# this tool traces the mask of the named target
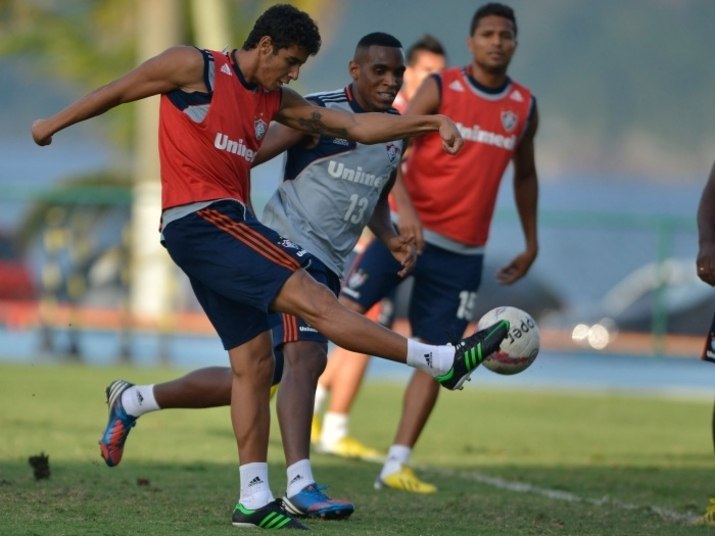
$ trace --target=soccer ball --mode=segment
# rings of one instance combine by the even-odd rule
[[[486,329],[500,320],[507,320],[511,323],[508,335],[502,342],[498,350],[486,357],[482,364],[491,371],[505,375],[512,375],[521,372],[530,366],[537,356],[540,348],[540,335],[538,327],[535,321],[527,312],[512,306],[503,306],[492,309],[479,319],[477,330]]]

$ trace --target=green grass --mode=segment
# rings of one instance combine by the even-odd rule
[[[380,466],[313,455],[314,472],[335,497],[348,498],[356,504],[356,512],[348,522],[307,522],[317,534],[452,535],[554,535],[693,535],[713,533],[713,528],[692,525],[688,520],[700,513],[715,490],[710,430],[711,401],[603,394],[478,389],[476,379],[464,392],[442,394],[439,405],[413,456],[422,477],[440,487],[438,495],[423,496],[373,491],[372,483]],[[237,456],[227,408],[207,410],[172,410],[144,416],[130,435],[122,464],[114,469],[105,467],[96,443],[105,422],[104,385],[120,376],[136,382],[159,382],[184,372],[170,369],[95,368],[65,365],[3,365],[0,373],[0,535],[237,534],[228,521],[238,490]],[[363,389],[352,420],[352,433],[370,445],[386,447],[391,440],[401,403],[402,386],[367,382]],[[275,494],[281,494],[285,483],[284,463],[276,425],[270,446],[271,480]],[[27,458],[43,451],[50,456],[51,479],[35,481]]]

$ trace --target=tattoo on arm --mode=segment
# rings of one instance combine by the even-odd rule
[[[324,124],[321,113],[318,111],[311,112],[310,118],[302,118],[298,119],[299,125],[307,129],[312,133],[322,135],[331,135],[347,137],[347,129],[343,128],[331,128]]]

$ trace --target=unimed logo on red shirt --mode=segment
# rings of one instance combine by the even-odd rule
[[[214,142],[214,146],[218,149],[224,151],[240,156],[249,162],[253,162],[256,152],[246,147],[243,139],[236,140],[232,140],[226,135],[220,132],[217,132]]]

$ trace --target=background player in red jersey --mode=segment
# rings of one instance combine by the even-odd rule
[[[483,254],[502,176],[508,164],[512,162],[515,199],[524,234],[525,248],[496,274],[499,284],[513,284],[527,273],[538,253],[537,224],[538,181],[534,156],[534,137],[539,123],[535,100],[528,89],[510,79],[507,70],[517,45],[517,26],[512,8],[498,3],[489,3],[479,8],[473,16],[467,41],[473,60],[468,66],[447,69],[426,79],[408,105],[406,114],[445,113],[457,123],[465,139],[465,149],[451,161],[444,160],[437,152],[437,140],[427,134],[413,139],[402,180],[393,188],[393,197],[397,203],[400,231],[416,235],[419,256],[412,276],[414,280],[409,317],[413,337],[433,343],[446,342],[461,335],[471,319],[482,274]],[[408,465],[414,447],[436,403],[439,387],[429,376],[415,372],[405,392],[402,414],[396,434],[375,486],[420,493],[434,493],[436,487],[419,479]],[[393,275],[394,266],[378,243],[372,243],[353,267],[354,277],[348,277],[340,299],[359,313],[367,310],[401,281]],[[418,219],[412,219],[413,211],[402,211],[404,206],[413,206]],[[357,386],[361,378],[353,378]]]
[[[698,277],[707,284],[715,287],[715,163],[714,163],[700,199],[697,217],[699,248],[696,263]],[[702,358],[711,361],[715,361],[715,359],[708,356],[708,351],[712,352],[715,347],[715,318],[707,336]],[[702,522],[709,525],[715,525],[715,496],[713,496],[703,517]],[[715,449],[715,408],[714,406],[711,426],[713,443]]]
[[[349,435],[348,428],[349,414],[358,392],[369,361],[369,355],[357,354],[339,347],[332,349],[325,371],[320,377],[317,388],[311,438],[316,450],[340,456],[374,461],[384,459],[384,455],[377,450],[366,445]],[[393,104],[400,112],[404,112],[407,105],[424,79],[430,74],[441,71],[446,65],[446,53],[441,43],[434,37],[426,34],[410,46],[406,54],[407,67],[404,76],[404,83]],[[394,319],[395,291],[366,312],[367,317],[391,329]],[[360,254],[370,242],[371,236],[367,234],[356,249],[356,253]],[[321,425],[319,419],[322,406],[329,394],[329,405]],[[412,210],[412,206],[403,206],[402,211]]]
[[[384,114],[355,114],[316,107],[285,86],[299,76],[301,66],[320,49],[320,37],[317,26],[307,14],[285,3],[271,6],[258,19],[242,47],[227,53],[181,46],[168,49],[123,76],[91,92],[50,117],[33,122],[32,137],[39,146],[49,145],[57,132],[122,104],[161,94],[159,121],[159,148],[162,188],[161,239],[172,259],[188,276],[195,294],[227,350],[232,370],[231,417],[239,455],[240,497],[232,516],[233,525],[305,528],[275,500],[268,482],[267,452],[270,422],[269,395],[273,376],[274,362],[269,315],[276,310],[300,317],[336,343],[431,371],[445,387],[458,390],[477,366],[471,354],[484,354],[506,336],[507,322],[460,342],[456,347],[427,345],[398,335],[341,306],[333,293],[303,270],[314,260],[310,253],[259,222],[248,205],[249,168],[272,119],[308,134],[324,134],[371,144],[439,130],[445,151],[457,152],[464,143],[453,122],[443,115],[401,117]],[[293,425],[309,434],[314,383],[308,380],[300,386],[306,395],[295,401]],[[200,104],[187,103],[187,96],[202,96]],[[110,406],[117,392],[109,393]]]

